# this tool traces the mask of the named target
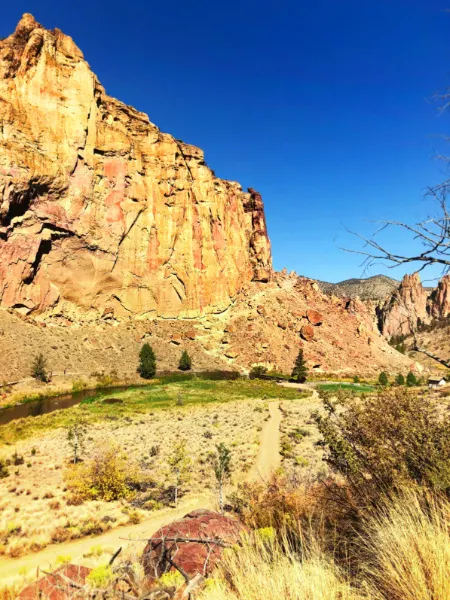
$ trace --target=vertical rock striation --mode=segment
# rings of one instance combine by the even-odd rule
[[[113,314],[117,318],[142,317],[191,317],[224,310],[249,281],[269,281],[272,276],[271,252],[261,196],[251,188],[246,194],[238,183],[218,179],[205,163],[203,151],[160,131],[146,115],[108,96],[71,38],[57,29],[48,31],[26,13],[11,36],[0,42],[0,306],[16,308],[23,312],[85,320]]]

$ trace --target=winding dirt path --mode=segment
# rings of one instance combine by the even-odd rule
[[[23,574],[34,575],[40,570],[49,571],[54,570],[58,556],[70,556],[70,562],[77,564],[87,564],[88,560],[82,557],[94,546],[110,547],[115,550],[130,543],[134,544],[137,555],[141,553],[147,540],[161,527],[181,517],[190,512],[201,508],[214,509],[216,504],[214,496],[210,493],[180,502],[177,509],[165,509],[138,524],[114,529],[96,537],[89,537],[60,544],[53,544],[48,546],[40,552],[15,559],[0,559],[0,583],[5,584],[11,583]],[[265,422],[261,435],[260,447],[255,464],[245,479],[250,482],[259,479],[267,480],[271,472],[280,466],[281,462],[280,447],[280,427],[282,416],[278,401],[269,402],[269,419]]]
[[[181,502],[177,508],[162,510],[148,519],[137,524],[117,528],[95,537],[88,537],[60,544],[53,544],[48,546],[40,552],[15,559],[0,559],[0,584],[6,584],[11,583],[25,572],[26,575],[35,575],[38,570],[50,571],[54,569],[58,556],[70,556],[70,562],[77,564],[87,564],[88,560],[82,557],[94,546],[112,547],[113,551],[130,543],[135,544],[137,555],[141,553],[148,539],[161,527],[179,518],[192,511],[202,508],[213,509],[215,505],[213,495],[206,495]]]
[[[280,442],[280,426],[282,419],[282,414],[279,406],[279,402],[275,401],[269,403],[269,409],[270,417],[263,427],[258,455],[255,464],[251,470],[249,476],[250,480],[262,479],[267,480],[272,471],[276,470],[281,465]]]

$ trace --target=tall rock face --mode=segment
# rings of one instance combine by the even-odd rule
[[[399,287],[379,310],[379,326],[382,333],[388,338],[401,335],[410,335],[418,322],[425,323],[429,323],[431,319],[428,310],[428,291],[423,288],[419,275],[416,273],[411,275],[405,275]]]
[[[430,311],[433,317],[439,319],[443,319],[450,315],[450,275],[446,274],[439,282],[437,289],[432,294],[430,298]]]
[[[239,183],[218,179],[205,163],[202,151],[160,131],[144,114],[108,96],[71,38],[57,29],[48,32],[29,15],[24,15],[13,34],[0,43],[0,306],[16,308],[24,313],[42,313],[50,317],[94,319],[106,314],[119,318],[140,317],[191,317],[224,310],[244,286],[251,281],[267,282],[272,276],[271,252],[261,196],[253,190],[244,193]]]
[[[424,289],[417,273],[412,275],[405,275],[399,287],[378,310],[379,326],[381,332],[388,338],[395,336],[407,336],[412,334],[414,329],[420,329],[420,325],[429,325],[434,320],[441,320],[450,316],[450,275],[446,275],[440,280],[435,290]]]

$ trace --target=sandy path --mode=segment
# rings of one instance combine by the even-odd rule
[[[55,562],[58,556],[71,556],[70,562],[77,564],[87,564],[87,560],[82,557],[94,546],[110,547],[115,550],[130,543],[134,544],[138,553],[142,551],[145,543],[133,541],[141,539],[146,540],[161,527],[194,510],[202,508],[214,509],[214,499],[210,494],[199,497],[181,502],[177,509],[168,509],[160,511],[155,515],[136,525],[131,525],[111,530],[99,536],[85,538],[61,544],[52,544],[36,554],[32,554],[16,559],[0,559],[0,580],[2,584],[12,583],[19,575],[23,575],[26,568],[26,574],[34,575],[38,569],[48,571],[52,570],[55,566]]]
[[[38,569],[48,571],[53,570],[58,556],[70,556],[70,562],[76,564],[87,564],[87,560],[82,557],[94,546],[112,547],[114,550],[131,543],[135,545],[138,555],[143,549],[146,541],[132,541],[141,539],[146,540],[161,527],[194,510],[202,508],[213,509],[216,503],[214,498],[210,493],[182,502],[177,509],[166,509],[138,524],[114,529],[100,536],[85,538],[61,544],[52,544],[36,554],[32,554],[16,559],[0,559],[0,582],[5,584],[13,582],[19,575],[36,573]],[[277,401],[269,402],[269,411],[270,417],[266,422],[261,433],[260,447],[256,462],[246,479],[251,480],[261,479],[267,480],[271,472],[280,466],[281,462],[280,447],[280,426],[282,418],[282,414]]]
[[[280,426],[282,419],[282,414],[279,406],[279,402],[269,402],[269,407],[270,419],[266,422],[262,431],[259,452],[254,466],[250,472],[249,479],[253,480],[258,479],[267,480],[271,472],[277,469],[281,465],[280,444]]]

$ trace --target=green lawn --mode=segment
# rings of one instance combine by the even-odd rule
[[[239,379],[235,380],[211,380],[183,375],[172,375],[157,379],[145,386],[133,386],[124,391],[105,390],[71,408],[60,410],[44,415],[17,420],[5,425],[0,426],[0,444],[11,444],[18,440],[34,435],[45,430],[69,426],[80,413],[87,422],[110,420],[116,420],[120,418],[137,416],[148,411],[187,407],[195,405],[250,399],[277,399],[288,400],[311,396],[310,392],[300,392],[296,389],[279,386],[269,381]],[[103,401],[107,398],[115,398],[122,402],[114,404],[108,404]]]
[[[375,391],[376,389],[375,387],[368,384],[361,383],[363,384],[348,383],[343,382],[339,383],[333,383],[321,384],[316,387],[325,391],[335,391],[341,389],[349,390],[354,392],[367,393]]]

